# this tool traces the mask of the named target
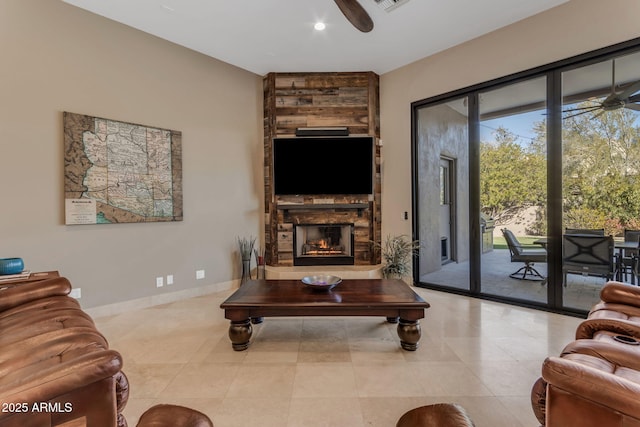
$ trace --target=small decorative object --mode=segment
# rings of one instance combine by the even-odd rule
[[[251,279],[251,259],[256,239],[256,238],[252,236],[249,238],[239,237],[237,238],[241,257],[242,261],[242,272],[241,283]]]
[[[24,268],[24,263],[22,258],[2,258],[0,261],[0,275],[10,275],[17,274],[22,272]]]
[[[306,276],[302,278],[302,282],[308,287],[314,290],[328,291],[332,289],[342,281],[340,277],[329,275],[314,275],[312,276]]]
[[[396,278],[400,279],[410,275],[412,266],[411,259],[412,255],[415,255],[420,246],[418,241],[411,241],[407,235],[398,235],[394,236],[387,236],[383,245],[376,244],[381,250],[385,265],[382,267],[383,278]]]
[[[266,278],[265,275],[265,253],[264,249],[256,248],[255,250],[254,248],[254,253],[256,261],[257,271],[257,278],[258,280],[262,280]]]

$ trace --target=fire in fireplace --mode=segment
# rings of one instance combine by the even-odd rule
[[[294,227],[294,265],[354,265],[353,246],[354,234],[353,232],[354,224],[301,224]]]

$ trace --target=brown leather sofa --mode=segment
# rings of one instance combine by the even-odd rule
[[[91,317],[84,312],[76,300],[68,296],[72,284],[65,278],[59,277],[36,282],[3,284],[0,290],[0,427],[38,427],[55,426],[126,427],[127,423],[122,413],[129,395],[129,385],[126,377],[121,370],[123,362],[120,353],[109,348],[107,341],[97,329]],[[184,424],[174,422],[173,426],[202,426],[184,419],[185,410],[196,414],[191,419],[201,421],[199,412],[179,407],[173,415],[183,417]],[[167,408],[154,407],[149,410],[146,419],[152,419],[160,414],[169,419],[173,418]],[[155,424],[146,424],[141,417],[139,427],[148,427]]]
[[[585,321],[581,322],[576,331],[576,341],[569,343],[558,357],[548,357],[542,365],[542,377],[534,384],[531,395],[533,410],[540,423],[548,427],[563,426],[608,426],[640,427],[640,288],[618,282],[610,281],[601,290],[601,301],[593,307]]]

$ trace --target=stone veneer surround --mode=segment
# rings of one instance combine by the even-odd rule
[[[293,266],[293,225],[304,223],[323,224],[354,223],[354,248],[355,266],[380,264],[380,252],[374,250],[374,243],[381,243],[381,197],[379,103],[379,76],[372,72],[342,72],[338,73],[270,73],[263,79],[264,105],[265,244],[266,263],[270,266]],[[372,195],[320,195],[276,196],[273,191],[272,178],[273,174],[272,141],[275,137],[294,136],[297,128],[330,127],[348,127],[350,135],[372,135],[375,141],[374,190]]]

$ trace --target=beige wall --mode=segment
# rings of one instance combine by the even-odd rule
[[[262,219],[262,84],[261,77],[57,1],[31,0],[1,0],[0,5],[0,148],[0,257],[22,256],[27,268],[35,271],[57,269],[82,290],[82,305],[86,308],[225,282],[239,277],[239,267],[235,260],[236,236],[260,236]],[[183,167],[184,221],[171,223],[64,226],[62,111],[92,115],[182,131]],[[174,274],[174,286],[155,289],[155,277]],[[206,280],[195,281],[195,269],[206,270]]]
[[[640,0],[572,0],[563,5],[430,57],[421,60],[381,76],[381,137],[384,143],[383,150],[382,234],[411,234],[411,221],[402,221],[401,212],[411,210],[411,172],[410,168],[411,120],[410,104],[416,101],[494,79],[631,39],[640,37],[640,27],[637,21],[640,14]]]

